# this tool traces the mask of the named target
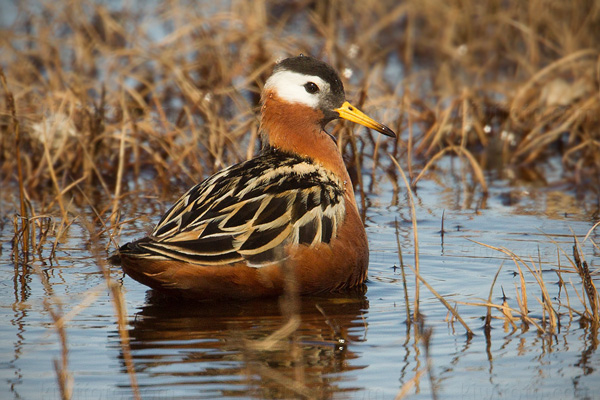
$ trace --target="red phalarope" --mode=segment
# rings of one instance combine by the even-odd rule
[[[122,246],[110,259],[134,279],[153,288],[201,299],[226,298],[249,298],[281,295],[284,289],[286,276],[283,266],[290,266],[301,294],[328,292],[359,286],[366,278],[369,254],[366,233],[360,218],[350,178],[334,138],[323,129],[328,122],[341,118],[366,126],[391,137],[396,137],[392,130],[370,118],[346,101],[342,82],[332,67],[316,59],[302,55],[279,62],[263,88],[260,126],[265,148],[256,158],[228,167],[188,190],[166,213],[149,236]]]

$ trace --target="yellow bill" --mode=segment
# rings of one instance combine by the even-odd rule
[[[355,107],[351,105],[347,100],[342,105],[342,106],[333,110],[338,113],[341,118],[357,123],[364,126],[375,130],[387,136],[396,138],[396,134],[391,129],[384,125],[374,120]]]

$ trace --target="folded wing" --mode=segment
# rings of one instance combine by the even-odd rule
[[[286,257],[284,247],[289,244],[313,246],[318,243],[328,243],[335,238],[345,214],[345,208],[343,182],[310,160],[273,150],[259,157],[224,170],[192,188],[177,201],[158,224],[149,238],[136,242],[137,251],[146,253],[149,258],[168,258],[201,265],[224,265],[246,260],[250,265],[258,267],[282,260]]]

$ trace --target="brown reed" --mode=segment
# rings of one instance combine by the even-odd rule
[[[600,106],[597,97],[599,62],[595,33],[600,25],[600,5],[586,0],[577,9],[549,0],[538,0],[531,7],[511,3],[464,1],[410,0],[400,3],[372,0],[351,5],[332,4],[324,8],[303,4],[291,11],[266,0],[251,7],[237,3],[207,18],[181,5],[169,10],[157,7],[154,18],[168,22],[177,19],[176,27],[157,42],[140,40],[148,35],[141,26],[143,16],[129,10],[111,11],[98,4],[70,8],[59,4],[45,6],[45,18],[65,30],[46,29],[37,13],[23,2],[21,17],[1,38],[5,50],[0,57],[3,67],[4,107],[13,142],[3,136],[0,163],[5,171],[18,171],[7,175],[7,183],[16,185],[21,194],[21,213],[25,212],[25,192],[33,196],[46,209],[57,203],[63,215],[76,186],[101,186],[106,196],[114,196],[113,212],[118,208],[124,183],[150,171],[164,187],[179,183],[185,186],[224,166],[251,156],[257,147],[256,110],[259,89],[275,58],[305,51],[325,59],[352,78],[347,84],[349,96],[368,111],[374,104],[396,118],[388,124],[407,134],[391,152],[396,157],[406,154],[410,181],[414,186],[442,158],[457,156],[466,159],[483,193],[488,189],[484,171],[500,161],[504,171],[525,171],[528,166],[542,174],[539,165],[554,155],[560,156],[566,174],[576,186],[599,187],[600,165],[597,125]],[[390,151],[389,145],[367,137],[340,136],[340,148],[350,155],[358,169],[369,156],[375,167],[388,168],[380,162],[379,151]],[[314,38],[323,44],[315,46],[312,38],[286,34],[285,22],[300,14],[306,16],[305,25],[316,30]],[[379,73],[383,67],[398,68],[390,60],[407,67],[407,73],[390,82]],[[25,26],[35,26],[37,34],[26,34]],[[357,185],[364,211],[364,187]],[[414,90],[420,85],[430,87],[429,91]],[[413,169],[420,172],[414,180]]]
[[[465,329],[469,338],[473,336],[474,334],[470,328],[460,316],[456,308],[451,306],[444,297],[439,294],[419,273],[419,258],[418,235],[416,214],[412,192],[407,179],[399,163],[390,155],[392,160],[398,169],[405,183],[408,195],[408,203],[411,213],[411,217],[413,228],[413,232],[414,240],[413,244],[415,253],[414,257],[415,267],[409,266],[416,278],[415,287],[414,304],[413,308],[414,310],[413,321],[417,322],[420,320],[419,307],[419,282],[422,282],[427,288],[448,310],[463,326]]]
[[[501,311],[506,322],[514,326],[512,314],[520,315],[524,326],[532,325],[541,333],[555,334],[560,324],[561,315],[557,312],[557,304],[549,293],[542,274],[541,262],[537,265],[531,260],[530,264],[510,250],[489,245],[474,241],[474,242],[486,247],[505,254],[513,260],[518,272],[521,287],[516,287],[516,299],[519,309],[510,308],[506,302],[506,296],[503,296],[504,300],[502,306],[491,302],[491,291],[487,302],[482,303],[474,302],[460,302],[463,304],[497,309]],[[586,262],[581,257],[581,251],[578,247],[577,240],[574,236],[573,260],[569,259],[572,268],[570,272],[560,265],[560,253],[566,254],[551,237],[559,252],[558,259],[558,268],[553,271],[557,274],[559,281],[559,287],[564,290],[567,302],[565,306],[569,311],[569,319],[573,320],[573,314],[577,314],[584,319],[591,322],[592,326],[600,327],[600,322],[598,318],[600,297],[597,291]],[[542,297],[536,299],[542,310],[542,315],[539,319],[530,317],[527,299],[527,284],[523,272],[522,265],[535,280]],[[584,311],[580,311],[572,306],[569,297],[563,274],[568,272],[575,273],[580,277],[583,297],[581,296],[571,281],[571,286],[575,291]],[[486,327],[491,319],[488,311],[486,319]]]

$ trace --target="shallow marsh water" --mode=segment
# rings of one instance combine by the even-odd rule
[[[598,200],[573,193],[566,184],[550,186],[493,181],[488,198],[468,186],[455,159],[447,158],[437,163],[438,174],[420,182],[416,197],[421,276],[457,310],[475,334],[471,339],[457,321],[450,321],[446,308],[421,284],[419,309],[424,318],[421,333],[432,333],[428,347],[415,338],[415,326],[407,324],[406,300],[397,244],[397,233],[404,264],[414,266],[413,230],[404,190],[395,195],[387,177],[381,176],[367,200],[367,228],[371,252],[369,279],[365,291],[326,297],[303,297],[299,308],[300,322],[295,334],[264,349],[264,340],[287,323],[278,300],[237,303],[199,303],[168,300],[127,277],[116,267],[110,271],[125,296],[133,362],[141,398],[289,398],[392,399],[409,383],[408,398],[477,399],[600,399],[598,333],[569,313],[567,303],[580,312],[582,307],[572,286],[560,288],[555,269],[568,268],[574,234],[582,242],[582,251],[597,279],[600,253],[584,238],[599,217]],[[97,263],[113,248],[104,235],[100,241],[90,240],[94,216],[92,210],[81,210],[57,245],[55,258],[51,253],[54,232],[61,223],[56,219],[41,253],[33,256],[29,268],[14,264],[12,251],[14,200],[3,190],[0,206],[0,327],[0,399],[59,399],[60,395],[54,364],[61,356],[60,340],[46,307],[62,304],[62,314],[69,316],[65,326],[68,349],[68,371],[73,379],[73,399],[112,399],[133,397],[117,328],[114,306]],[[495,274],[502,265],[491,299],[501,305],[504,293],[510,306],[517,309],[516,290],[521,284],[513,261],[504,254],[481,245],[475,241],[509,250],[540,267],[552,300],[560,316],[560,326],[554,334],[542,334],[518,321],[516,330],[506,325],[498,311],[493,311],[492,330],[484,331],[485,308],[460,304],[487,300]],[[146,234],[171,201],[143,197],[122,203],[122,215],[136,220],[124,226],[118,238],[121,244]],[[542,316],[540,289],[532,275],[525,271],[529,311],[536,320]],[[408,266],[405,270],[409,310],[414,310],[415,276]],[[579,276],[565,272],[563,278],[571,280],[581,295]],[[400,77],[399,64],[391,64],[391,82]],[[589,236],[600,244],[600,227]],[[48,279],[49,286],[42,283],[41,275]]]
[[[446,187],[429,179],[422,181],[416,194],[421,276],[453,305],[476,335],[469,339],[460,323],[448,321],[447,310],[424,286],[420,284],[420,311],[425,319],[420,331],[432,333],[428,348],[415,339],[415,326],[406,325],[406,303],[396,241],[396,224],[405,265],[414,265],[411,221],[404,190],[395,201],[391,185],[384,176],[369,196],[366,224],[372,253],[366,291],[327,297],[303,298],[300,307],[301,322],[295,334],[267,349],[261,348],[264,339],[287,323],[277,300],[240,303],[199,303],[170,301],[127,277],[117,268],[110,270],[125,296],[132,357],[142,398],[322,398],[393,399],[407,382],[415,383],[408,398],[498,398],[597,399],[600,387],[600,358],[597,353],[598,333],[568,315],[564,289],[558,288],[555,268],[565,268],[571,255],[574,234],[581,242],[598,217],[593,200],[575,197],[563,188],[516,188],[499,181],[492,186],[489,197],[470,196],[459,180]],[[73,378],[73,398],[128,398],[132,396],[119,339],[113,306],[95,255],[106,256],[102,244],[88,241],[91,212],[76,219],[57,248],[55,261],[50,256],[50,245],[31,264],[46,276],[51,286],[45,287],[33,267],[26,270],[14,266],[10,242],[14,230],[10,216],[3,217],[0,234],[2,245],[0,279],[2,289],[0,338],[2,357],[0,398],[60,398],[52,360],[60,360],[60,343],[43,301],[62,302],[63,312],[78,311],[67,323],[68,369]],[[554,335],[542,334],[517,322],[517,329],[506,327],[503,319],[494,319],[488,336],[483,328],[486,309],[457,303],[486,300],[495,274],[502,265],[491,299],[501,305],[504,289],[510,306],[517,309],[515,290],[520,283],[513,260],[501,253],[482,246],[473,241],[506,248],[541,267],[548,290],[561,316],[559,329]],[[122,206],[124,215],[140,218],[125,227],[119,238],[121,243],[143,235],[155,221],[164,203],[144,198]],[[531,316],[541,317],[540,290],[532,275],[525,272]],[[588,241],[581,245],[592,272],[598,269],[599,254]],[[411,312],[414,306],[415,274],[405,267]],[[574,289],[567,287],[572,308],[582,310]],[[564,274],[565,280],[570,277],[579,291],[581,287],[576,274]],[[597,228],[589,237],[600,242]],[[445,234],[440,235],[443,212]],[[90,304],[77,308],[86,298]]]

